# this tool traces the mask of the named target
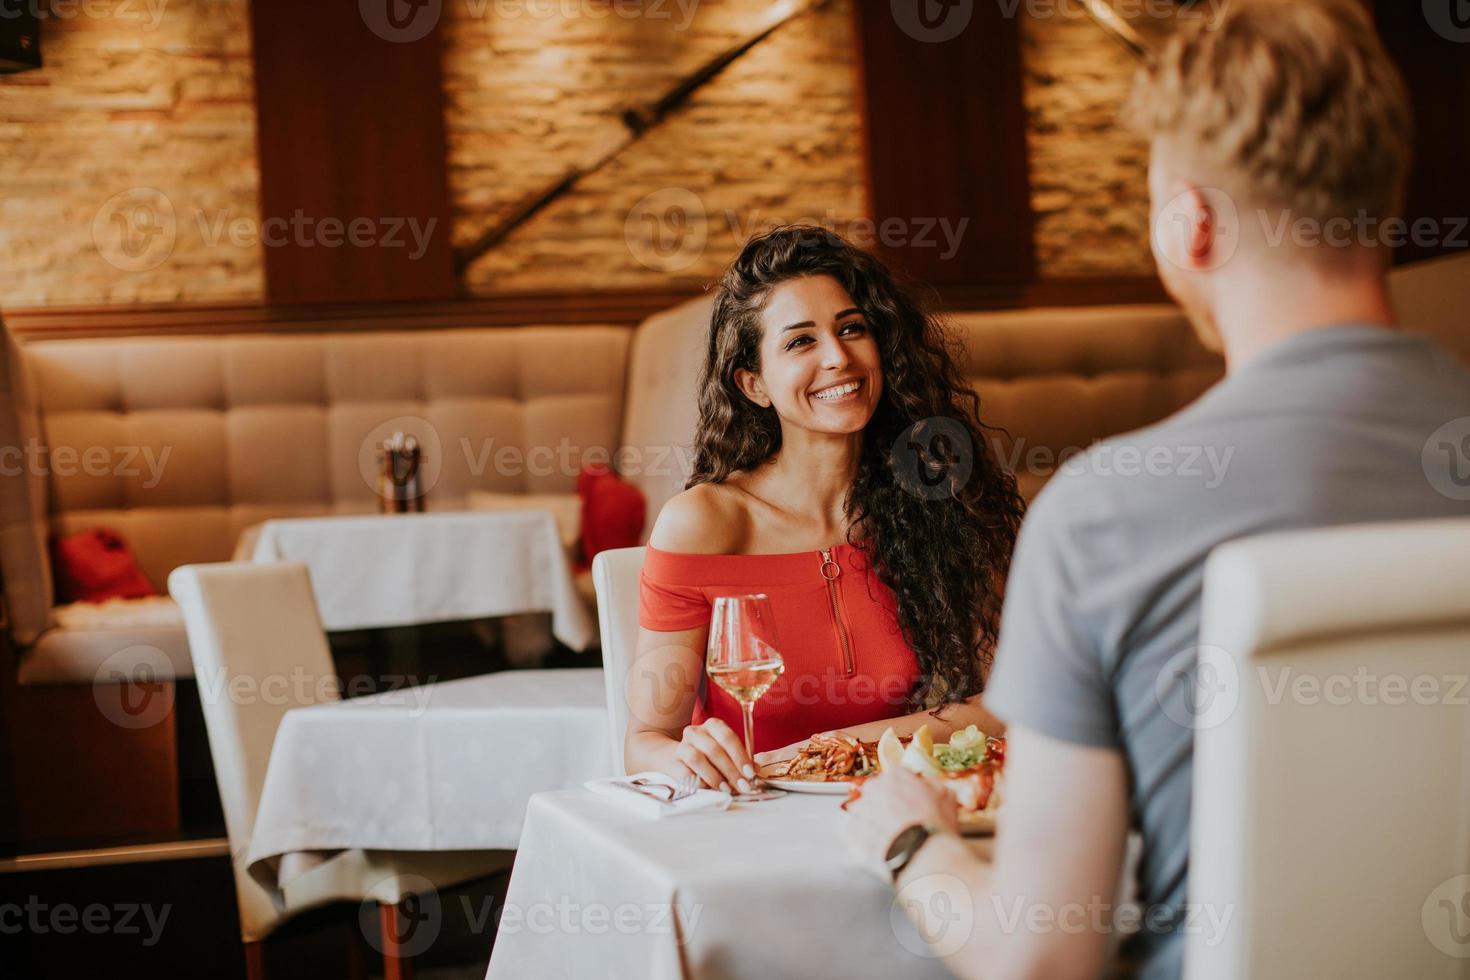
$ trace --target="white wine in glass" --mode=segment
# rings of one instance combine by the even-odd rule
[[[766,595],[716,597],[714,601],[707,650],[706,670],[711,681],[740,703],[742,709],[745,749],[753,760],[753,710],[755,702],[764,695],[784,670],[784,662],[778,649],[770,601]],[[732,799],[741,802],[756,802],[781,797],[785,792],[764,787],[756,779],[750,792],[736,795]]]

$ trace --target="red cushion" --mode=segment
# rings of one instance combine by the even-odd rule
[[[157,595],[156,591],[139,568],[132,550],[119,534],[107,528],[95,528],[62,537],[52,537],[51,546],[55,572],[57,601],[64,603],[81,601],[100,602],[112,597],[135,598]]]
[[[603,466],[585,466],[579,474],[577,486],[582,505],[581,540],[583,561],[578,567],[579,571],[587,568],[598,553],[605,550],[638,546],[646,519],[646,502],[642,492]]]

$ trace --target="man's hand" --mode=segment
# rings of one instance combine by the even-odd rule
[[[849,805],[843,832],[856,856],[869,865],[883,867],[888,850],[899,833],[909,826],[922,823],[941,826],[958,833],[958,804],[954,797],[944,788],[907,771],[901,769],[888,771],[861,784],[859,799]]]

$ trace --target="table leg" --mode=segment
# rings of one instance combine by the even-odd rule
[[[244,942],[244,951],[247,980],[265,980],[267,975],[264,943],[259,941]]]
[[[413,975],[411,958],[403,953],[398,922],[399,907],[393,904],[379,903],[380,924],[381,928],[384,970],[384,980],[412,980]]]
[[[371,948],[355,918],[347,924],[347,932],[348,980],[369,980],[368,959],[371,953]]]

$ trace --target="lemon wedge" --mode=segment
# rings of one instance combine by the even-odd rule
[[[934,762],[932,756],[921,747],[917,735],[904,752],[901,760],[903,767],[916,774],[942,777],[944,773]]]
[[[923,753],[932,760],[934,745],[933,738],[927,726],[923,724],[914,734],[911,745],[918,746]]]
[[[894,729],[888,728],[880,738],[877,749],[877,755],[880,771],[886,771],[901,768],[904,752],[904,748]]]

